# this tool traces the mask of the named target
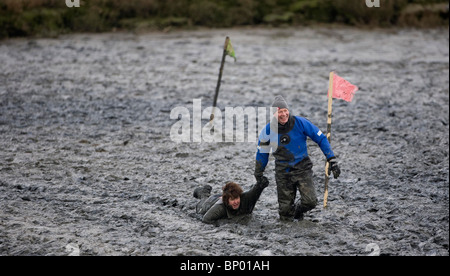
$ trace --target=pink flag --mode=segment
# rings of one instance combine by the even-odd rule
[[[342,78],[335,73],[334,72],[333,81],[333,92],[332,97],[335,98],[342,99],[348,102],[351,102],[353,98],[354,93],[358,90],[358,87],[352,84],[346,80]]]

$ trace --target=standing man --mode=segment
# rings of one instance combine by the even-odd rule
[[[263,180],[263,175],[271,150],[275,160],[275,177],[277,185],[277,189],[280,220],[303,220],[304,213],[314,208],[317,204],[317,198],[313,181],[313,173],[312,169],[313,165],[308,155],[306,141],[308,137],[317,143],[330,164],[329,169],[329,175],[332,171],[335,179],[339,176],[340,171],[336,158],[326,137],[315,125],[305,118],[297,116],[293,116],[289,114],[289,108],[286,102],[282,96],[276,96],[274,101],[271,107],[276,108],[273,121],[266,125],[259,135],[258,148],[256,155],[255,177],[258,183]],[[301,198],[295,207],[294,204],[297,189],[299,190]]]

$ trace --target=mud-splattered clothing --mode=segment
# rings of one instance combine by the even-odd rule
[[[240,201],[240,205],[238,209],[234,210],[226,206],[222,201],[221,195],[215,195],[211,196],[204,201],[199,202],[196,209],[198,213],[204,215],[202,221],[206,223],[212,223],[220,219],[227,218],[232,218],[238,216],[247,214],[251,214],[261,194],[265,187],[256,184],[248,191],[241,194]]]
[[[320,131],[318,127],[305,118],[296,116],[290,116],[288,122],[284,125],[273,122],[269,123],[261,132],[258,143],[258,149],[256,155],[255,177],[262,176],[269,159],[269,154],[271,151],[275,159],[275,176],[277,184],[277,188],[279,207],[279,213],[281,218],[289,218],[294,216],[294,202],[296,195],[296,190],[299,190],[301,197],[300,205],[303,211],[307,211],[313,208],[317,205],[317,199],[313,181],[312,163],[308,155],[307,146],[306,142],[308,137],[318,144],[323,153],[327,159],[335,156],[325,135]],[[271,128],[276,130],[271,133]]]
[[[287,173],[285,170],[275,170],[275,177],[277,185],[277,189],[280,217],[288,219],[294,216],[294,204],[297,188],[300,193],[300,208],[302,208],[302,212],[308,211],[316,207],[317,203],[317,198],[313,181],[313,173],[312,169],[313,165],[309,157],[306,157]]]
[[[318,127],[305,118],[297,116],[290,116],[288,122],[284,125],[270,123],[266,125],[259,135],[258,148],[256,155],[256,161],[259,165],[254,173],[263,172],[268,162],[269,154],[272,150],[276,161],[276,166],[284,169],[287,173],[297,164],[308,156],[307,145],[306,141],[308,137],[318,144],[327,159],[335,156],[325,135],[320,131]],[[277,127],[276,131],[270,131],[275,128],[271,124]]]

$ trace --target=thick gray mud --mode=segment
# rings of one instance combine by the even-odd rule
[[[304,29],[238,29],[139,34],[110,33],[69,35],[54,39],[15,39],[0,42],[0,255],[66,255],[73,254],[88,255],[367,255],[366,247],[370,244],[383,255],[449,255],[449,30],[372,30],[308,28]],[[352,102],[334,100],[331,144],[338,158],[342,172],[339,179],[331,179],[327,210],[320,206],[308,213],[302,222],[279,221],[273,158],[265,170],[271,184],[263,193],[252,215],[233,221],[221,221],[216,225],[203,224],[195,214],[196,199],[192,197],[193,190],[200,185],[209,184],[217,194],[226,181],[235,181],[248,190],[254,183],[255,131],[243,142],[198,143],[194,142],[177,143],[171,140],[170,131],[178,119],[169,119],[174,107],[187,107],[193,124],[193,99],[202,99],[202,110],[212,105],[225,35],[230,37],[237,55],[237,63],[227,57],[218,104],[222,112],[227,107],[268,107],[276,94],[282,94],[291,105],[291,114],[305,116],[326,132],[328,75],[331,70],[360,87]],[[324,199],[324,157],[315,143],[309,143],[309,152],[314,164],[315,182],[319,203]]]

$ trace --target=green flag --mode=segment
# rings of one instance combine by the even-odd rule
[[[236,63],[236,59],[235,52],[232,46],[231,41],[232,40],[228,40],[228,44],[226,48],[226,51],[227,55],[228,55],[234,58],[234,59]]]

